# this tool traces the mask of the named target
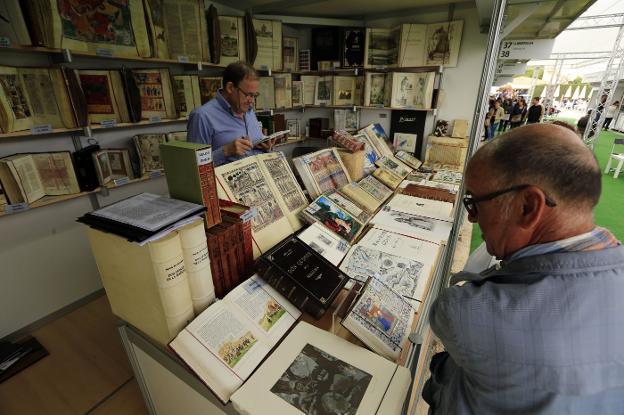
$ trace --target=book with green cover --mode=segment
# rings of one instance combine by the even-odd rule
[[[211,227],[221,222],[212,158],[211,145],[180,141],[173,141],[161,144],[160,149],[170,195],[173,198],[200,204],[206,206],[206,226]]]

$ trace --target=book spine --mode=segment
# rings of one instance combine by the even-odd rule
[[[242,226],[243,248],[244,253],[245,275],[251,275],[253,268],[254,259],[253,258],[253,253],[252,230],[252,220],[250,219],[241,222]]]
[[[219,260],[221,264],[222,270],[222,281],[223,293],[226,294],[230,291],[232,287],[232,283],[231,272],[227,255],[227,248],[226,246],[228,242],[226,237],[226,231],[225,233],[221,227],[218,232],[219,250]]]
[[[238,242],[237,227],[235,223],[230,225],[227,232],[229,245],[228,248],[228,257],[231,273],[231,279],[232,289],[238,285],[242,278],[240,271],[239,259],[237,249]]]
[[[208,228],[215,226],[221,222],[221,217],[219,208],[215,176],[213,163],[211,162],[198,166],[201,186],[203,204],[207,207],[206,216],[206,224]]]
[[[179,229],[185,265],[187,271],[193,304],[194,311],[197,316],[200,313],[215,299],[215,290],[211,272],[207,241],[204,229],[203,221],[198,221]]]
[[[208,249],[209,253],[211,269],[212,278],[215,289],[215,294],[217,298],[222,298],[224,293],[222,281],[222,269],[219,256],[219,246],[218,239],[217,235],[211,234],[207,234]]]
[[[244,227],[243,220],[236,223],[235,231],[236,233],[236,255],[238,267],[239,275],[240,280],[245,279],[250,276],[247,272],[247,267],[248,265],[245,256],[245,252],[244,243],[245,243],[243,231],[244,233]]]
[[[257,271],[260,276],[270,285],[283,295],[297,308],[306,312],[316,319],[321,319],[326,310],[315,302],[313,299],[288,276],[284,274],[277,268],[272,266],[265,258],[261,257],[258,261]]]
[[[188,323],[194,316],[193,307],[187,273],[185,267],[182,247],[180,238],[178,234],[174,234],[173,236],[149,243],[149,248],[154,272],[170,337],[175,337]]]

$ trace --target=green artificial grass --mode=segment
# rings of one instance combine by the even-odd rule
[[[595,222],[598,226],[604,227],[610,230],[620,241],[624,241],[624,173],[623,171],[617,179],[613,179],[613,172],[602,175],[602,192],[600,200],[594,212]],[[615,138],[624,138],[624,134],[610,131],[601,131],[598,142],[594,149],[602,171],[604,172],[609,156]],[[483,242],[478,224],[474,224],[471,240],[471,252]],[[612,167],[615,167],[615,163],[612,163]],[[618,149],[621,153],[622,148]]]

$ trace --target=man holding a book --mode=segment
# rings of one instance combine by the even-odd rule
[[[263,135],[258,121],[253,109],[254,100],[259,96],[258,92],[259,82],[258,75],[254,68],[243,62],[236,62],[228,65],[223,73],[223,84],[215,98],[190,113],[188,124],[188,141],[212,145],[213,163],[217,166],[246,157],[271,150],[275,140],[263,141]]]
[[[432,376],[423,390],[423,396],[430,403],[433,414],[621,414],[624,402],[624,247],[609,231],[594,224],[592,212],[600,197],[601,171],[594,155],[570,129],[551,124],[533,124],[505,133],[482,147],[470,161],[466,174],[467,195],[462,199],[471,221],[479,224],[489,253],[502,262],[478,274],[463,272],[455,276],[456,281],[467,281],[464,285],[447,288],[432,306],[430,320],[432,329],[445,346],[446,352],[435,355],[431,364]]]

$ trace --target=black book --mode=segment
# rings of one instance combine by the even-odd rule
[[[414,154],[414,156],[422,160],[422,147],[427,111],[399,110],[392,110],[391,117],[390,140],[394,142],[394,134],[397,133],[417,134],[416,147]]]
[[[326,312],[348,280],[350,278],[306,244],[295,237],[291,236],[257,259],[256,268],[259,275],[269,284],[285,296],[295,306],[318,319]]]
[[[339,61],[341,57],[340,27],[323,27],[321,28],[312,28],[311,45],[311,62],[313,70],[318,70],[318,61]]]
[[[349,28],[342,31],[341,39],[342,41],[342,55],[341,64],[343,68],[358,67],[362,67],[364,63],[364,54],[365,32],[365,28]]]
[[[92,144],[73,153],[75,171],[81,191],[91,191],[96,189],[99,185],[98,178],[92,155],[95,152],[100,151],[100,146],[96,144]]]

